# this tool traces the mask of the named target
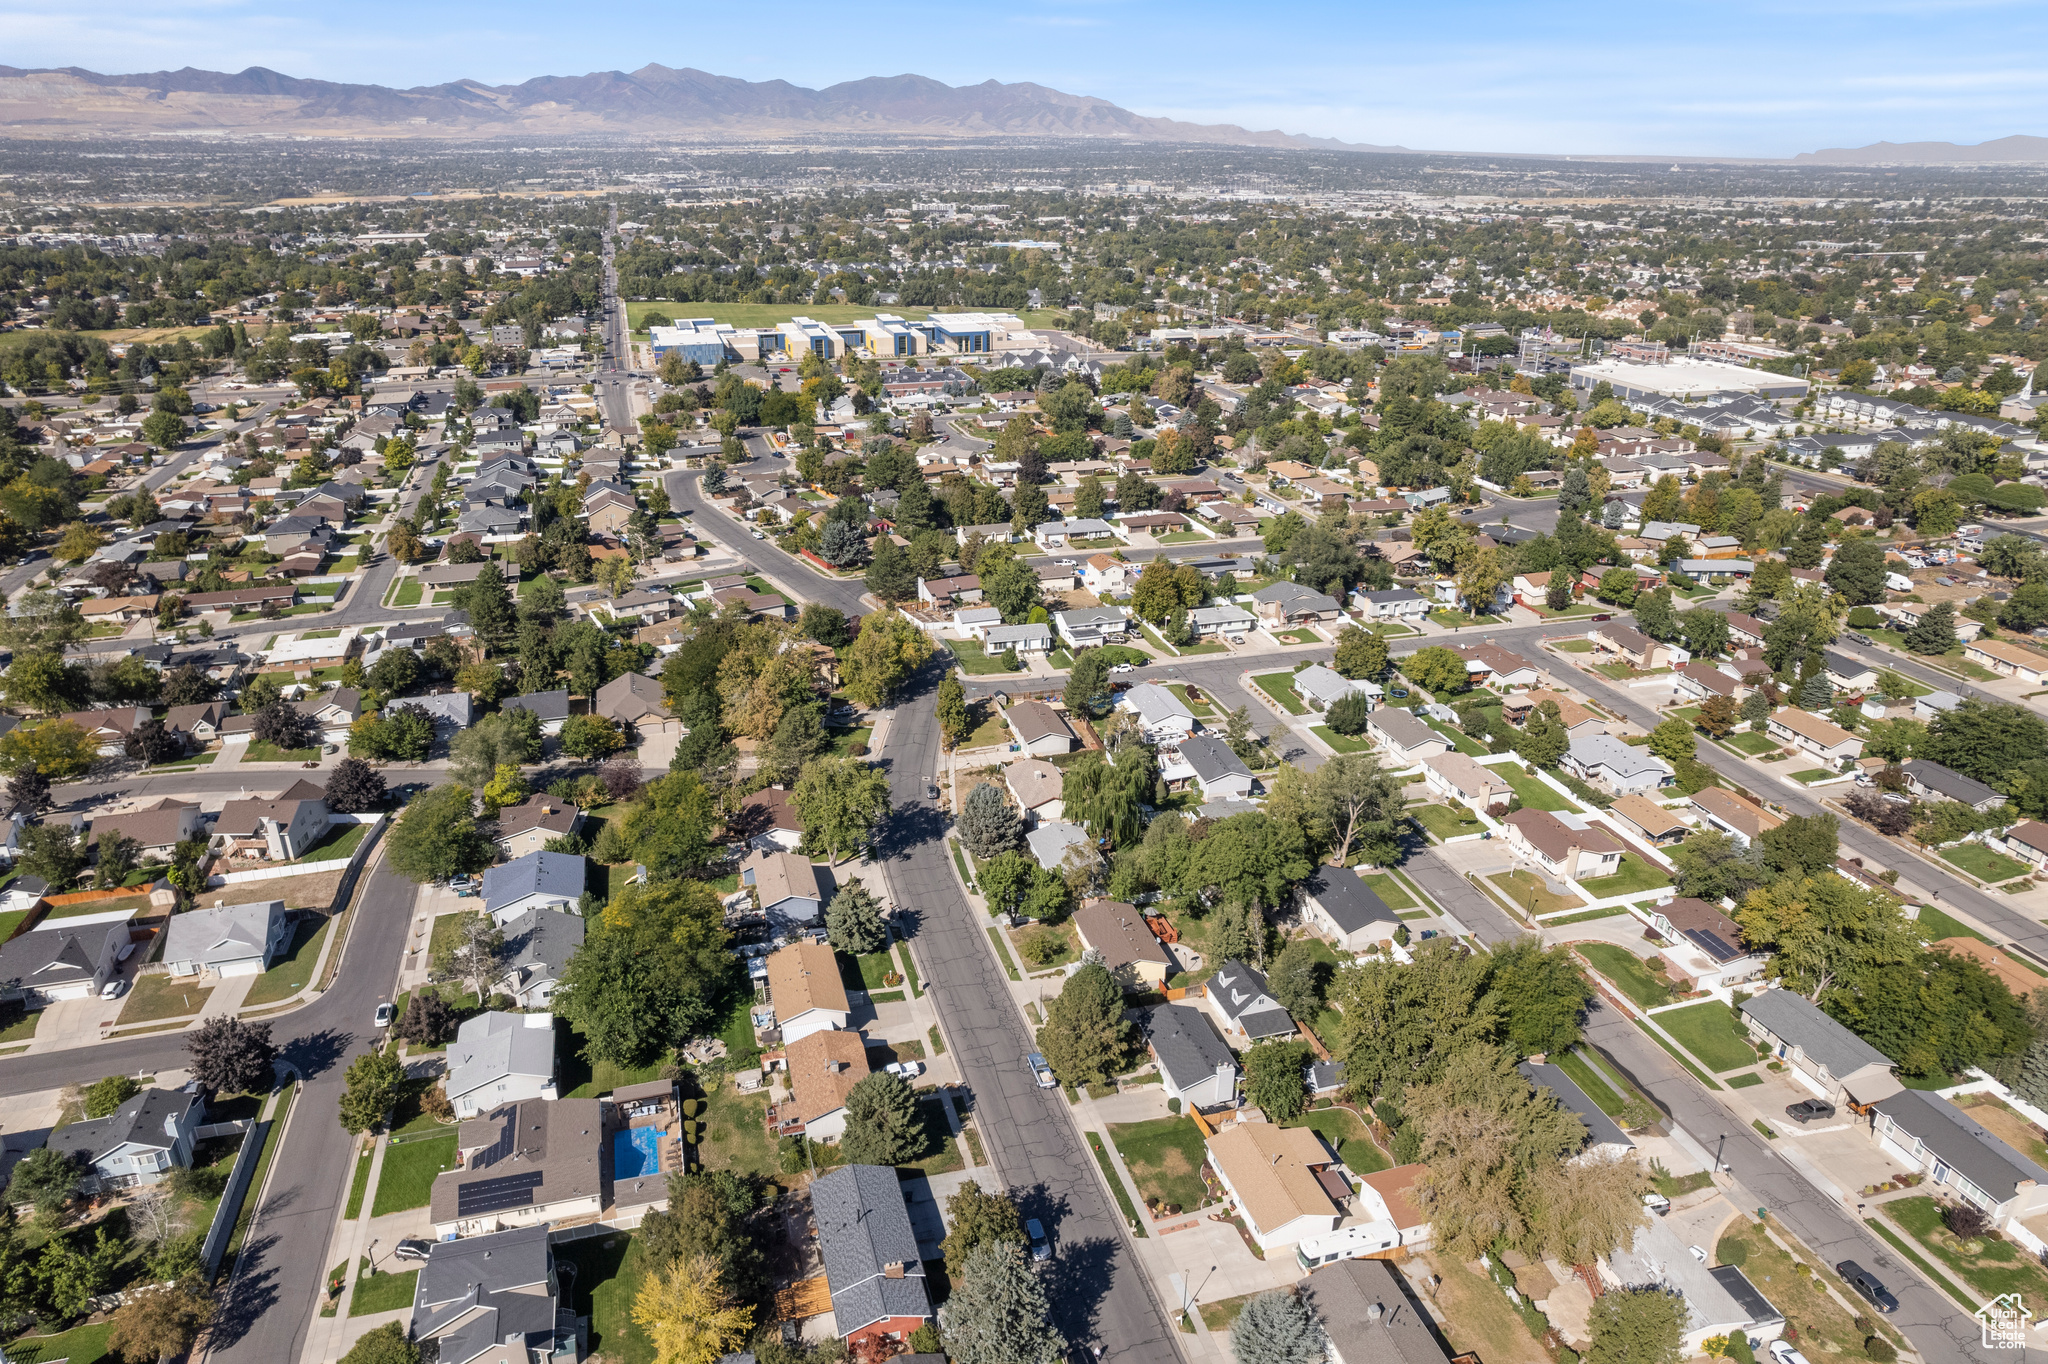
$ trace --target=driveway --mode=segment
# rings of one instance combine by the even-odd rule
[[[54,1002],[44,1008],[34,1037],[27,1051],[32,1054],[96,1044],[100,1040],[102,1024],[111,1022],[118,1017],[123,1001],[88,997]],[[71,1081],[84,1083],[98,1077],[75,1076]]]

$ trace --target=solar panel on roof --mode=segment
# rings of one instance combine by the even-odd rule
[[[1731,945],[1723,938],[1709,929],[1683,929],[1683,935],[1706,951],[1718,962],[1727,962],[1741,955],[1741,950]]]
[[[457,1186],[457,1216],[463,1218],[514,1207],[532,1206],[533,1191],[543,1183],[543,1174],[538,1170],[467,1183]]]

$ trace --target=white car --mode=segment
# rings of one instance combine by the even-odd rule
[[[885,1069],[888,1073],[906,1080],[913,1078],[922,1073],[925,1065],[919,1061],[912,1060],[888,1064]]]
[[[1790,1343],[1781,1339],[1770,1342],[1768,1353],[1775,1364],[1810,1364],[1805,1356]]]
[[[395,1014],[395,1009],[393,1003],[387,1001],[379,1004],[375,1012],[373,1022],[375,1027],[380,1029],[388,1027],[392,1024]]]
[[[1133,671],[1133,665],[1129,663],[1118,663],[1111,666],[1112,673],[1127,673]]]
[[[130,985],[126,978],[116,977],[105,982],[100,994],[101,999],[113,999],[118,998],[124,994]]]

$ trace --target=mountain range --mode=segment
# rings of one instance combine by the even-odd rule
[[[1946,142],[1877,143],[1854,149],[1835,148],[1797,155],[1792,161],[1799,164],[1848,165],[1910,164],[1914,165],[1983,164],[2048,164],[2048,137],[2014,135],[1970,146]]]
[[[75,68],[29,70],[0,65],[0,136],[30,138],[178,134],[456,139],[605,134],[686,139],[768,141],[840,136],[902,138],[1053,137],[1405,152],[1289,133],[1145,117],[1098,98],[1073,95],[1032,83],[989,82],[956,88],[919,75],[868,78],[814,90],[779,81],[756,82],[651,63],[631,73],[608,71],[495,86],[467,80],[403,89],[298,78],[256,66],[233,74],[194,69],[112,76]]]

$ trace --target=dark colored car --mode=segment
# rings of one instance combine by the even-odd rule
[[[1613,620],[1612,614],[1603,613],[1592,616],[1591,620],[1595,622],[1605,622]]]
[[[1833,1105],[1819,1099],[1809,1099],[1788,1106],[1786,1110],[1787,1116],[1799,1122],[1805,1122],[1828,1119],[1835,1116],[1836,1110]]]
[[[1853,1260],[1845,1260],[1836,1265],[1836,1271],[1858,1294],[1881,1312],[1890,1313],[1895,1312],[1900,1304],[1877,1277]]]
[[[1049,1260],[1052,1252],[1049,1240],[1046,1236],[1041,1223],[1036,1219],[1029,1219],[1025,1225],[1030,1246],[1031,1258],[1035,1261]]]

